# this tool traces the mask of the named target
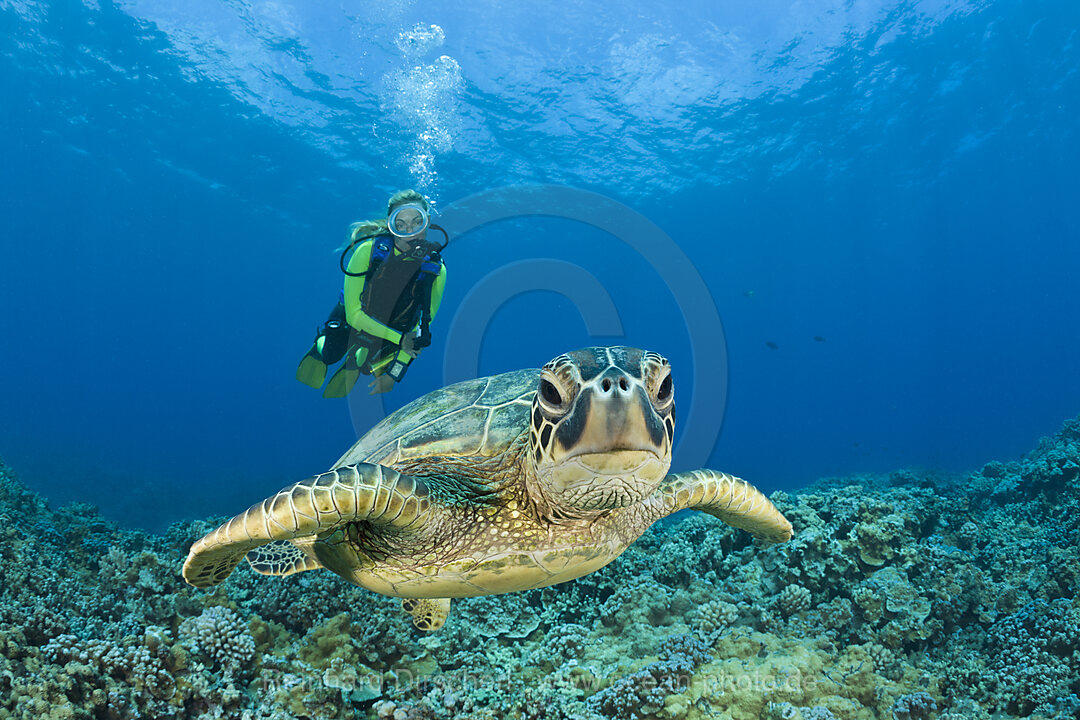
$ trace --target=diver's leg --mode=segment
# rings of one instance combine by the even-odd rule
[[[296,375],[298,380],[316,389],[322,386],[326,376],[327,366],[338,362],[345,353],[348,345],[349,328],[345,321],[345,311],[343,303],[339,302],[331,312],[326,321],[319,331],[311,347],[299,364]]]
[[[367,363],[368,349],[362,346],[353,346],[345,356],[345,361],[328,383],[323,395],[329,398],[344,397],[349,394]]]

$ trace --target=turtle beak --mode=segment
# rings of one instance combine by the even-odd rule
[[[643,386],[634,381],[624,372],[617,368],[612,367],[592,382],[586,393],[582,393],[579,402],[586,401],[592,404],[590,408],[578,407],[578,414],[587,418],[579,438],[568,457],[596,453],[607,453],[621,451],[642,451],[662,456],[666,449],[666,430],[661,419],[653,410]]]

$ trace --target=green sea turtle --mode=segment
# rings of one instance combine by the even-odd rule
[[[279,576],[323,567],[366,589],[399,598],[419,629],[435,630],[445,622],[451,598],[520,591],[565,582],[595,571],[615,559],[654,522],[682,508],[698,509],[771,542],[790,539],[792,526],[764,495],[743,480],[710,469],[668,474],[675,420],[673,384],[669,362],[656,353],[627,347],[594,347],[559,356],[540,369],[522,370],[454,384],[423,396],[383,419],[326,472],[287,487],[224,524],[193,544],[182,571],[187,582],[201,589],[223,582],[245,555],[257,572]]]

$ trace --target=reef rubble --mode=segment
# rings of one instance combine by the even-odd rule
[[[53,510],[0,462],[0,720],[223,718],[282,720],[354,718],[458,720],[503,719],[870,720],[1049,718],[1080,717],[1080,545],[1080,417],[1018,461],[992,463],[959,478],[918,471],[820,480],[804,490],[771,496],[796,527],[792,542],[768,547],[702,513],[683,513],[657,525],[608,567],[576,581],[527,593],[459,600],[444,630],[426,636],[413,628],[397,601],[353,587],[328,572],[310,572],[283,579],[261,577],[245,566],[211,593],[185,586],[179,570],[189,544],[216,525],[218,518],[176,524],[162,536],[118,527],[84,504]]]

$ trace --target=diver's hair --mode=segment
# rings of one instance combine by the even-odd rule
[[[357,222],[349,225],[349,242],[355,242],[361,238],[380,235],[389,234],[387,218],[379,218]],[[430,204],[426,198],[418,192],[412,189],[395,192],[389,199],[387,209],[387,217],[392,213],[395,208],[401,205],[412,203],[420,204],[426,212],[430,212]]]
[[[427,199],[418,192],[412,189],[406,189],[398,192],[392,195],[388,201],[387,216],[398,206],[411,203],[420,204],[426,212],[430,213],[430,205]]]
[[[375,220],[368,220],[352,223],[349,227],[349,243],[355,242],[361,238],[390,234],[386,219],[377,219]]]

